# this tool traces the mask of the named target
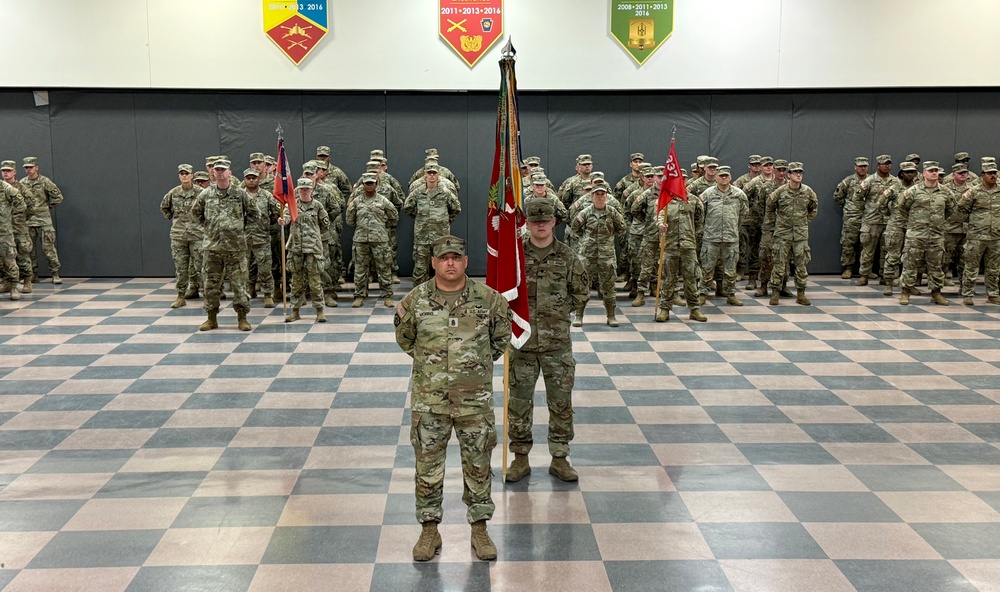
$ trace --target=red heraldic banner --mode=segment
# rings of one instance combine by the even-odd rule
[[[290,2],[282,0],[263,0],[263,15],[264,31],[283,53],[298,66],[318,44],[328,31],[328,0],[315,0],[303,2]]]
[[[675,149],[675,143],[672,138],[668,156],[664,168],[664,173],[660,188],[658,200],[657,213],[661,210],[668,204],[670,200],[675,198],[687,201],[687,194],[685,182],[681,173]]]
[[[479,60],[503,34],[503,0],[439,0],[439,33],[443,40],[466,62],[469,67],[473,67]]]

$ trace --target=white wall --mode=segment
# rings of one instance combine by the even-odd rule
[[[518,49],[518,80],[521,90],[845,88],[857,87],[1000,86],[1000,71],[992,65],[1000,51],[996,0],[968,0],[958,4],[936,0],[677,0],[674,34],[640,69],[609,34],[609,0],[505,0],[505,31]],[[330,0],[331,32],[298,68],[264,36],[261,0],[0,0],[0,13],[8,25],[0,36],[0,50],[10,63],[3,78],[7,87],[279,89],[298,90],[496,90],[501,40],[471,69],[437,36],[437,0]]]

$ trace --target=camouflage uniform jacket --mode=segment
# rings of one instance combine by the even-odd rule
[[[0,181],[0,193],[2,193],[2,197],[0,197],[0,245],[14,245],[14,222],[19,215],[23,215],[26,210],[26,205],[22,196],[16,188],[4,181]]]
[[[645,218],[639,219],[635,218],[635,211],[633,208],[640,198],[649,188],[644,187],[642,183],[637,186],[632,186],[628,192],[625,203],[625,217],[629,220],[628,225],[628,234],[633,235],[644,235],[646,228],[646,222]]]
[[[752,176],[752,173],[748,172],[742,175],[733,181],[732,185],[736,187],[741,189],[750,196],[750,194],[746,186],[754,179],[761,176],[759,173],[757,176]]]
[[[25,177],[20,180],[22,188],[22,195],[26,201],[27,211],[27,222],[29,227],[35,227],[50,226],[52,222],[50,209],[60,205],[64,198],[58,186],[47,177],[40,175],[35,180]]]
[[[313,192],[313,200],[318,201],[323,205],[327,212],[330,222],[329,226],[322,236],[324,242],[334,241],[335,233],[339,234],[343,229],[343,219],[341,215],[345,207],[344,199],[336,185],[324,181],[317,184]]]
[[[454,186],[453,192],[457,196],[460,189],[460,185],[456,176],[448,168],[438,164],[440,178],[445,179]],[[412,174],[408,184],[412,192],[414,183],[423,178],[425,173],[424,169],[422,167]]]
[[[258,247],[270,244],[270,225],[276,223],[281,213],[282,205],[270,192],[259,187],[256,194],[249,194],[261,217],[246,225],[247,247]]]
[[[572,220],[571,227],[574,233],[579,236],[578,251],[583,257],[597,256],[614,260],[616,256],[615,251],[615,237],[625,231],[625,222],[621,212],[606,205],[605,209],[597,209],[592,205],[588,205]]]
[[[389,241],[388,227],[395,227],[398,222],[398,212],[393,204],[385,197],[377,193],[370,197],[366,196],[362,190],[361,194],[353,199],[348,206],[346,216],[347,224],[355,227],[354,242],[363,243],[376,243]]]
[[[640,220],[644,227],[643,235],[645,241],[656,242],[659,240],[659,227],[656,214],[659,200],[659,187],[654,186],[643,191],[635,200],[632,205],[631,210],[633,218],[633,223]]]
[[[568,220],[570,220],[586,207],[593,204],[593,199],[592,194],[586,194],[573,203],[568,210]],[[609,194],[606,199],[606,206],[613,208],[624,214],[624,208],[621,201]],[[549,196],[554,198],[554,193]]]
[[[585,265],[570,248],[556,239],[548,248],[538,249],[526,238],[524,244],[530,322],[532,329],[529,339],[519,350],[525,352],[544,352],[564,350],[571,346],[570,325],[570,312],[586,304],[589,298],[590,282]]]
[[[745,223],[748,227],[755,228],[760,226],[763,222],[765,212],[766,202],[769,195],[778,188],[779,184],[776,175],[769,179],[765,178],[763,175],[759,175],[742,187],[742,188],[747,195],[749,204],[749,213]]]
[[[779,239],[795,241],[808,241],[808,225],[818,214],[818,198],[815,192],[807,185],[803,184],[797,189],[792,189],[787,183],[773,192],[766,200],[766,216],[773,220],[773,235],[775,239]]]
[[[384,176],[380,174],[376,186],[376,193],[386,198],[398,211],[403,206],[403,194],[401,190],[397,193],[391,182]],[[356,184],[348,201],[348,206],[357,197],[364,194],[363,185],[360,179]]]
[[[901,181],[891,174],[884,178],[877,174],[868,176],[858,187],[858,199],[864,201],[864,213],[862,219],[863,223],[871,225],[880,225],[886,223],[887,211],[881,204],[878,196],[891,187],[901,186]]]
[[[439,175],[439,185],[457,196],[458,196],[458,190],[455,184],[445,177]],[[420,177],[409,185],[409,191],[412,192],[417,189],[426,187],[426,181],[424,177]]]
[[[192,219],[203,225],[206,241],[204,247],[206,251],[227,252],[245,251],[247,247],[244,228],[262,217],[254,202],[246,191],[233,184],[228,189],[220,189],[215,185],[211,185],[200,192],[191,208]]]
[[[862,216],[864,209],[864,203],[863,199],[859,199],[858,192],[861,182],[865,180],[857,176],[857,174],[852,174],[841,181],[837,186],[834,192],[834,200],[837,205],[842,208],[844,217]]]
[[[670,200],[657,217],[657,233],[659,226],[659,222],[666,220],[667,228],[665,238],[665,249],[696,249],[699,224],[698,219],[698,206],[699,200],[695,199],[689,201],[675,198]]]
[[[324,245],[323,234],[329,231],[330,221],[328,214],[322,203],[315,199],[305,202],[297,198],[298,215],[295,223],[291,224],[286,245],[287,250],[292,253],[304,253],[316,255],[317,259],[322,258],[324,251]],[[284,217],[286,225],[290,222],[290,212],[285,212]]]
[[[967,184],[977,184],[981,183],[980,178],[977,174],[970,170],[968,172]],[[941,182],[945,184],[950,184],[953,180],[953,173],[950,173],[944,177]]]
[[[715,181],[710,181],[705,177],[699,177],[687,184],[687,191],[689,198],[692,196],[699,196],[711,187],[715,185]]]
[[[346,198],[350,196],[352,192],[352,186],[345,172],[341,169],[329,163],[328,168],[326,182],[333,183],[340,192],[342,197]]]
[[[14,212],[12,218],[12,228],[15,236],[21,235],[25,235],[29,232],[27,223],[28,203],[23,187],[19,181],[15,179],[14,181],[7,184],[17,192],[25,206],[22,210]]]
[[[461,204],[457,197],[452,193],[440,186],[430,190],[425,187],[413,191],[407,196],[402,209],[414,219],[413,241],[417,244],[429,244],[442,236],[450,234],[450,225],[461,212]]]
[[[980,183],[978,186],[965,192],[957,203],[958,216],[967,217],[967,238],[974,240],[995,240],[1000,239],[1000,184],[991,189],[987,189]]]
[[[625,190],[633,184],[641,181],[641,177],[637,174],[630,173],[624,176],[613,188],[613,195],[621,201],[624,197]]]
[[[734,243],[739,241],[739,227],[748,214],[748,201],[745,193],[738,188],[730,187],[728,191],[723,192],[715,185],[705,190],[700,197],[705,206],[704,231],[703,242],[713,242]]]
[[[204,239],[204,230],[202,225],[194,220],[191,213],[192,207],[201,189],[194,185],[186,190],[179,184],[163,197],[160,206],[161,211],[166,218],[172,221],[170,235],[171,240],[197,241]]]
[[[394,319],[396,340],[402,350],[413,358],[411,408],[413,412],[441,414],[453,417],[490,413],[493,409],[493,362],[503,355],[509,344],[511,336],[511,313],[506,299],[492,289],[467,277],[465,288],[453,307],[449,307],[445,296],[438,291],[436,281],[425,282],[408,293],[397,307]]]
[[[557,194],[563,205],[567,207],[584,194],[583,185],[590,180],[584,178],[578,174],[568,178],[561,184]]]
[[[901,215],[905,221],[907,238],[938,238],[943,237],[945,219],[952,215],[954,207],[954,195],[949,191],[939,186],[932,188],[925,187],[924,183],[920,183],[904,193],[898,206]]]
[[[945,220],[944,229],[944,233],[959,234],[965,234],[966,230],[964,222],[960,217],[952,217]],[[942,187],[951,192],[956,202],[963,194],[970,190],[973,186],[971,181],[968,181],[961,186],[957,186],[952,182],[944,183]]]

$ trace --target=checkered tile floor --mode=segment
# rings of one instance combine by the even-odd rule
[[[709,322],[652,323],[652,305],[636,310],[621,299],[620,329],[608,328],[598,301],[589,306],[584,330],[574,329],[578,370],[573,460],[582,477],[567,485],[548,476],[544,429],[536,430],[535,473],[521,483],[493,487],[498,510],[490,528],[499,548],[498,562],[475,561],[461,501],[457,448],[449,451],[443,555],[429,564],[414,565],[408,555],[420,529],[414,522],[407,400],[410,359],[395,346],[391,312],[370,299],[364,309],[328,309],[329,324],[282,323],[281,310],[252,309],[253,332],[239,333],[231,309],[223,310],[220,330],[199,334],[201,300],[171,311],[172,284],[164,279],[66,281],[59,289],[44,283],[21,302],[0,301],[0,587],[9,590],[175,591],[372,590],[640,590],[925,591],[1000,590],[1000,307],[932,306],[925,295],[906,308],[882,296],[878,286],[856,287],[838,278],[817,278],[809,293],[815,306],[769,306],[744,294],[744,308],[705,306]],[[536,407],[536,426],[546,425],[545,406]]]

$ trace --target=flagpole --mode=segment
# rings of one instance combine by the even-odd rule
[[[666,235],[665,231],[660,233],[660,242],[658,272],[657,280],[656,303],[654,309],[654,315],[658,313],[661,294],[662,275],[664,256]],[[671,148],[674,145],[676,133],[676,123],[673,123],[672,129]],[[661,210],[657,214],[658,219],[662,213],[664,226],[667,226],[667,214]]]
[[[505,349],[504,356],[503,393],[503,418],[502,441],[503,445],[502,458],[502,482],[506,485],[506,477],[508,462],[509,414],[510,361],[510,346]],[[512,44],[512,40],[509,36],[507,44],[503,48],[501,54],[501,62],[514,62],[516,53],[513,48]],[[512,89],[508,89],[511,94],[516,97],[516,88]],[[517,136],[515,145],[520,148],[520,138]],[[521,187],[516,187],[515,190],[520,191]],[[516,157],[520,159],[520,153]]]
[[[281,269],[282,295],[283,313],[287,317],[287,285],[285,233],[285,224],[280,225],[280,237]],[[287,205],[282,205],[281,215],[283,219],[287,206]]]

